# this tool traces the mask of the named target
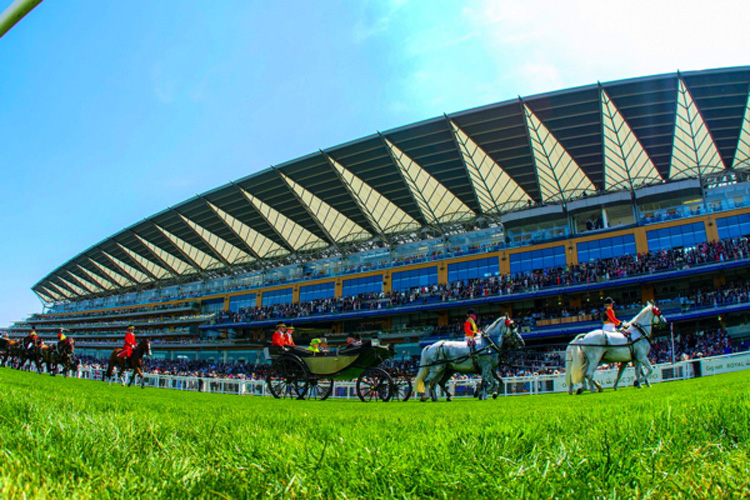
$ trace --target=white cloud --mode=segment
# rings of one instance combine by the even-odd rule
[[[716,2],[643,0],[611,2],[589,0],[547,1],[481,0],[458,9],[459,16],[446,7],[443,17],[430,14],[420,15],[421,4],[410,4],[405,17],[408,23],[399,33],[391,32],[390,36],[400,36],[396,57],[400,58],[399,99],[410,103],[422,118],[474,106],[576,86],[649,75],[747,64],[746,50],[750,43],[750,32],[746,26],[750,11],[750,2],[729,0]]]

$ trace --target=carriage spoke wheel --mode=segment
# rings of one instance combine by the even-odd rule
[[[309,379],[305,396],[306,399],[309,399],[322,401],[328,398],[333,392],[333,387],[334,381],[331,379],[316,377]]]
[[[393,379],[393,395],[392,397],[399,401],[408,401],[412,395],[413,388],[411,380],[407,377],[398,377]]]
[[[390,376],[385,370],[378,368],[369,368],[357,379],[356,388],[359,398],[364,402],[375,400],[389,401],[393,393],[393,382]]]
[[[278,399],[283,398],[300,399],[304,397],[307,387],[307,369],[302,363],[293,358],[280,358],[273,363],[269,371],[266,382],[267,386],[273,397]]]

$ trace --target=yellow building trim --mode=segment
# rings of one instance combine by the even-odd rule
[[[330,282],[335,282],[335,296],[340,299],[343,295],[343,280],[354,279],[378,275],[382,277],[384,293],[392,291],[392,273],[434,267],[438,269],[438,282],[442,284],[447,282],[448,265],[473,260],[494,257],[499,258],[499,272],[507,276],[510,272],[510,256],[519,253],[561,246],[565,247],[566,263],[571,264],[577,263],[577,243],[605,239],[630,234],[635,235],[636,249],[638,253],[647,253],[647,231],[700,222],[704,223],[708,240],[713,242],[719,238],[715,220],[720,218],[731,217],[736,215],[750,213],[750,208],[744,207],[723,212],[702,215],[644,226],[628,228],[601,233],[580,235],[572,238],[534,245],[496,251],[483,254],[458,257],[447,260],[425,262],[382,270],[370,271],[342,276],[321,278],[314,280],[241,290],[225,293],[216,293],[198,298],[194,297],[166,301],[72,312],[50,313],[46,317],[64,317],[94,312],[103,313],[157,306],[177,306],[219,298],[224,298],[224,309],[228,309],[229,300],[236,296],[256,294],[256,307],[262,306],[262,293],[282,289],[293,288],[294,300],[299,301],[299,287]],[[512,308],[508,303],[507,308],[504,312],[512,312]]]

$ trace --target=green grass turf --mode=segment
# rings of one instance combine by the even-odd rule
[[[750,496],[750,395],[747,372],[655,385],[650,389],[638,390],[630,388],[593,395],[571,396],[567,394],[501,398],[494,401],[458,400],[448,403],[330,401],[296,401],[135,388],[0,369],[0,498],[253,498],[257,497],[386,498],[737,498]]]

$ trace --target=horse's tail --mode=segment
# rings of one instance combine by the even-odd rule
[[[566,373],[566,381],[569,387],[573,384],[578,384],[583,382],[583,375],[587,367],[587,359],[583,352],[582,347],[576,344],[585,334],[580,334],[571,342],[566,351],[566,365],[565,369]]]
[[[424,380],[429,372],[428,362],[427,362],[429,346],[423,349],[420,358],[420,367],[417,374],[416,379],[415,377],[416,391],[418,393],[425,393],[425,387]]]
[[[116,361],[116,357],[120,350],[121,349],[115,349],[111,354],[107,369],[103,376],[102,380],[110,379],[112,377]]]

